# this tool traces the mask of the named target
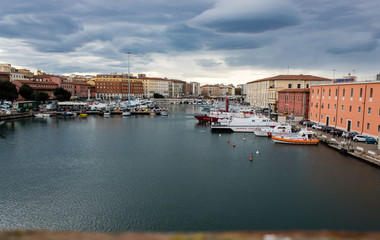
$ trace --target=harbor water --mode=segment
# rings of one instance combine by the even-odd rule
[[[134,116],[130,117],[114,116],[109,117],[91,116],[85,119],[78,118],[66,119],[53,118],[45,119],[28,119],[5,122],[0,128],[0,230],[11,229],[36,229],[115,232],[128,231],[161,232],[196,231],[281,230],[329,230],[380,231],[380,170],[376,167],[339,153],[321,144],[317,146],[299,146],[276,144],[270,139],[242,133],[220,134],[211,133],[209,126],[199,125],[193,116],[200,112],[200,108],[188,105],[168,105],[170,116]]]

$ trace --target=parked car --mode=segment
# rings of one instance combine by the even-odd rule
[[[329,133],[335,128],[328,126],[322,126],[322,128],[320,130],[327,133]]]
[[[365,143],[368,144],[377,144],[377,140],[375,138],[371,137],[366,137],[365,139]]]
[[[331,133],[329,134],[333,134],[331,135],[336,136],[343,137],[343,133],[345,133],[345,132],[339,129],[335,129],[335,128],[329,132]]]
[[[313,127],[311,128],[321,130],[323,126],[318,124],[315,124],[311,126]]]
[[[362,135],[357,135],[352,138],[354,140],[352,141],[359,142],[365,142],[366,140],[366,136]]]

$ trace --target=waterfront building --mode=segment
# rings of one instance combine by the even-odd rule
[[[128,77],[127,73],[123,75],[113,74],[108,75],[98,75],[87,82],[93,86],[96,92],[95,94],[96,98],[109,99],[128,99],[129,93],[131,97],[136,98],[143,98],[143,83],[141,79],[137,79],[136,77],[132,76]],[[129,89],[129,80],[130,82],[130,92]]]
[[[0,72],[11,73],[11,72],[15,72],[15,68],[10,65],[12,64],[0,64]]]
[[[176,80],[172,79],[170,80],[169,81],[169,97],[175,98],[179,97],[183,97],[185,94],[186,86],[186,82],[180,80]]]
[[[186,85],[186,95],[195,97],[199,96],[201,91],[200,90],[200,83],[196,82],[191,82],[187,84]]]
[[[358,82],[334,84],[324,84],[311,87],[310,94],[309,119],[313,122],[328,126],[332,126],[345,131],[353,131],[372,136],[377,138],[380,134],[380,81],[374,81],[372,82]]]
[[[146,77],[145,74],[140,74],[139,77],[143,84],[143,94],[145,98],[152,98],[155,93],[159,94],[165,97],[169,97],[170,95],[170,91],[169,86],[170,82],[168,79],[162,78],[154,78]]]
[[[0,81],[10,81],[10,77],[9,73],[5,72],[0,72]]]
[[[282,115],[292,116],[297,121],[303,119],[308,118],[309,106],[309,97],[310,89],[305,88],[303,89],[286,89],[278,91],[278,95],[277,108],[278,113]]]
[[[219,97],[219,86],[218,84],[212,85],[207,85],[209,84],[205,85],[204,85],[200,87],[201,91],[201,95],[203,96],[210,97]]]
[[[257,80],[253,81],[247,83],[247,96],[246,101],[252,105],[256,107],[262,108],[267,108],[271,107],[272,112],[277,109],[276,103],[278,100],[278,91],[285,89],[299,89],[310,88],[311,85],[326,83],[330,83],[331,79],[324,78],[310,75],[301,75],[280,75],[272,77]]]
[[[14,80],[16,81],[12,82],[15,86],[16,84],[17,91],[23,84],[28,85],[32,88],[35,93],[42,92],[46,93],[49,95],[49,99],[53,99],[54,97],[54,91],[58,86],[58,84],[51,81],[45,82],[47,81],[41,82],[43,81],[22,80]],[[23,100],[21,96],[20,95],[18,100]]]

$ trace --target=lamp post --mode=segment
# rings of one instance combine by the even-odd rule
[[[129,89],[128,87],[129,92],[128,97],[128,102],[130,108],[130,92],[131,94],[130,87],[131,87],[130,84],[130,67],[129,58],[130,54],[132,54],[131,52],[127,52],[124,54],[127,54],[128,58],[128,77]]]

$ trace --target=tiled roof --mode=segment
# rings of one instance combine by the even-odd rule
[[[331,81],[331,79],[325,78],[309,75],[305,75],[299,74],[301,75],[280,75],[272,77],[261,79],[255,80],[247,83],[247,84],[255,82],[265,81],[272,80],[298,80],[317,81]]]

